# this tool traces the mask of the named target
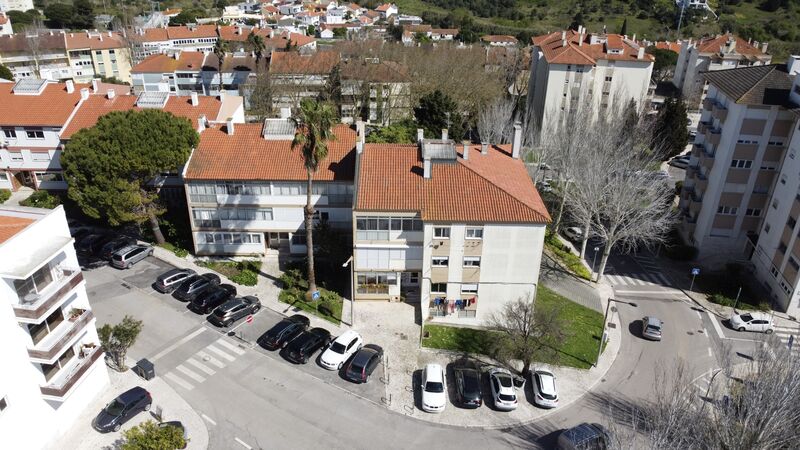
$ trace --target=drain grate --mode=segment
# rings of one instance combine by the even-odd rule
[[[125,282],[121,282],[121,285],[127,289],[132,289],[132,288],[129,284]]]

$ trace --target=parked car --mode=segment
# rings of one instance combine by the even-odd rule
[[[422,407],[423,411],[431,413],[439,413],[445,410],[447,400],[446,385],[446,380],[443,368],[438,364],[427,364],[422,372],[421,388],[422,390]]]
[[[774,331],[773,328],[772,319],[770,315],[762,312],[754,312],[756,311],[739,314],[733,314],[730,319],[731,328],[738,331],[755,331],[770,334]]]
[[[222,327],[228,327],[238,320],[255,313],[261,308],[260,300],[254,296],[246,296],[244,297],[237,297],[219,306],[208,316],[207,320],[214,325]]]
[[[150,393],[142,387],[137,386],[125,392],[120,395],[107,405],[103,409],[94,420],[92,425],[98,431],[102,432],[115,431],[119,431],[121,426],[140,412],[149,410],[152,403],[152,398]]]
[[[188,279],[197,273],[191,269],[183,269],[175,268],[161,274],[157,278],[153,286],[157,291],[164,293],[170,293],[174,291],[184,283]]]
[[[346,361],[363,346],[363,339],[360,334],[352,330],[347,330],[331,342],[329,347],[323,352],[320,359],[320,363],[323,368],[330,370],[340,370]]]
[[[647,339],[651,340],[660,341],[662,337],[662,322],[657,318],[650,316],[645,316],[642,320],[642,336]]]
[[[179,448],[183,449],[187,447],[188,443],[188,436],[185,428],[181,421],[169,421],[165,422],[161,422],[158,424],[159,428],[173,427],[179,429],[183,437],[184,441],[184,445]]]
[[[564,236],[568,239],[575,241],[579,241],[583,239],[583,231],[581,227],[568,227],[564,229]]]
[[[456,392],[456,400],[462,407],[469,408],[479,408],[482,404],[481,373],[475,365],[471,362],[462,365],[453,369]]]
[[[562,431],[557,438],[557,450],[605,450],[608,446],[610,442],[610,436],[608,432],[602,425],[594,423],[593,424],[583,423],[572,428]]]
[[[124,247],[113,254],[111,258],[111,265],[117,268],[124,269],[130,268],[133,265],[153,254],[153,248],[150,246],[137,244]]]
[[[84,236],[76,243],[75,248],[77,254],[82,255],[93,255],[100,247],[113,238],[114,235],[97,233],[93,233]]]
[[[235,297],[237,293],[236,287],[229,284],[222,284],[217,286],[216,286],[202,292],[194,299],[189,303],[188,307],[195,312],[202,314],[207,314],[214,310],[214,309]]]
[[[373,344],[367,344],[357,351],[345,371],[345,378],[356,383],[364,383],[368,382],[371,375],[375,369],[381,362],[383,358],[383,350],[380,346]]]
[[[531,380],[534,396],[534,403],[538,406],[545,408],[555,408],[558,404],[558,394],[555,381],[556,377],[551,371],[541,369],[530,372]]]
[[[537,190],[543,193],[549,193],[553,191],[551,184],[547,181],[541,181],[536,183]]]
[[[331,341],[331,335],[329,331],[323,328],[316,327],[303,332],[290,342],[284,349],[286,358],[291,361],[300,364],[306,364],[315,352],[327,346]]]
[[[191,301],[203,292],[214,287],[219,285],[220,279],[218,275],[211,273],[207,273],[202,275],[193,275],[187,278],[180,284],[178,288],[173,290],[173,297],[181,301]]]
[[[690,155],[681,155],[671,159],[668,163],[669,165],[678,168],[685,169],[689,165],[690,159]]]
[[[296,314],[282,320],[257,339],[258,344],[269,350],[276,350],[284,347],[293,339],[309,328],[310,322],[307,317],[299,314]]]
[[[104,260],[109,261],[115,252],[127,246],[136,244],[136,239],[128,236],[117,236],[108,241],[101,245],[95,254],[95,256]]]
[[[501,368],[492,368],[489,372],[489,378],[492,394],[494,401],[495,407],[500,410],[507,411],[515,410],[518,406],[518,402],[512,374],[507,369]]]

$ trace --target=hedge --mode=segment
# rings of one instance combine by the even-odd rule
[[[8,200],[11,196],[11,191],[7,189],[0,189],[0,204],[1,204]]]

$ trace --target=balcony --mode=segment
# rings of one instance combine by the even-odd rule
[[[54,381],[40,388],[43,397],[47,400],[62,402],[68,397],[72,390],[94,364],[104,353],[98,345],[92,349],[88,355],[79,356],[72,365],[64,368],[57,374]]]
[[[721,129],[717,128],[713,128],[713,129],[710,128],[706,138],[706,141],[712,145],[716,146],[715,147],[719,145],[721,137]]]
[[[55,280],[41,292],[34,294],[29,294],[21,299],[21,303],[13,306],[15,315],[19,321],[26,322],[34,322],[41,318],[44,314],[65,297],[73,289],[84,280],[82,273],[79,269],[68,269],[64,268],[61,277]]]
[[[706,110],[711,111],[715,102],[715,100],[707,97],[702,102],[702,106],[704,110]]]
[[[698,134],[705,134],[707,131],[708,127],[711,123],[702,121],[698,123],[697,135]]]
[[[52,364],[55,359],[63,352],[66,347],[74,343],[75,340],[92,320],[94,316],[91,310],[86,310],[74,320],[68,319],[61,323],[54,331],[49,334],[32,348],[28,348],[28,354],[32,361],[37,363]]]
[[[727,108],[726,108],[719,104],[715,103],[712,107],[712,117],[717,118],[720,122],[724,122],[727,117],[728,112]]]

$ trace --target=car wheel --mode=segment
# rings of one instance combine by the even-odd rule
[[[364,381],[366,383],[368,383],[370,379],[371,375],[367,375]]]
[[[116,424],[113,429],[114,432],[118,432],[120,430],[121,426],[120,424]]]
[[[302,362],[303,364],[307,364],[308,360],[308,357],[303,357]]]
[[[740,332],[745,331],[745,328],[744,327],[740,327],[736,330]]]
[[[148,253],[148,256],[152,256],[154,252],[155,251],[151,249]]]
[[[130,263],[126,263],[124,266],[124,269],[128,269],[132,266],[131,265]]]
[[[771,334],[773,333],[773,329],[768,329],[764,332],[767,334]]]
[[[224,322],[223,321],[223,326],[226,327],[230,327],[232,323],[233,322],[229,320]]]
[[[151,408],[151,403],[149,403],[145,405],[144,410],[145,411],[149,411]]]

